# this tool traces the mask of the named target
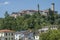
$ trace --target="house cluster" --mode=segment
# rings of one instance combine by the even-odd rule
[[[32,15],[33,15],[33,14],[38,12],[38,11],[42,14],[40,15],[45,15],[46,17],[49,13],[49,10],[48,9],[46,10],[39,10],[39,6],[38,5],[38,10],[28,10],[24,10],[20,12],[13,12],[10,16],[17,18],[15,17],[27,14]],[[57,13],[57,11],[55,11],[55,4],[53,2],[51,5],[51,9],[50,7],[51,11],[54,11],[54,13]]]
[[[5,30],[0,30],[0,40],[39,40],[39,38],[35,36],[35,38],[34,38],[34,33],[30,31],[18,31],[17,32],[12,30],[7,30],[6,28]],[[36,38],[36,39],[35,39]],[[37,38],[38,38],[38,39]]]
[[[45,26],[38,30],[40,33],[45,32],[46,33],[49,29],[52,30],[57,30],[58,29],[58,25],[48,25],[50,26]]]
[[[58,26],[56,25],[53,25],[49,26],[44,26],[43,28],[39,29],[36,31],[27,30],[25,31],[26,30],[22,31],[16,31],[4,29],[5,30],[0,30],[0,40],[39,40],[40,39],[39,34],[43,32],[47,32],[49,29],[50,28],[52,30],[57,30],[58,28]]]

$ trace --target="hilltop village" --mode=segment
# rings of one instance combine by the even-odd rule
[[[52,12],[53,10],[55,14],[59,12],[55,11],[55,4],[53,3],[52,2],[51,6],[52,7],[45,10],[39,10],[39,8],[39,3],[37,7],[38,9],[38,10],[24,10],[20,12],[11,12],[13,13],[9,16],[15,17],[20,16],[27,14],[32,15],[39,12],[37,11],[39,11],[40,14],[46,16],[49,14],[49,10],[50,8]]]
[[[53,3],[52,2],[51,6],[52,7],[46,10],[39,10],[39,3],[37,7],[38,7],[38,10],[24,10],[20,12],[12,12],[11,16],[10,14],[9,16],[8,12],[5,13],[5,17],[4,18],[0,18],[0,40],[56,40],[54,39],[59,40],[60,40],[60,31],[59,33],[60,29],[60,14],[58,14],[58,11],[55,11],[55,4]]]

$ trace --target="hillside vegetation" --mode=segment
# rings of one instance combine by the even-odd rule
[[[9,16],[9,13],[7,12],[5,12],[5,17],[4,18],[0,18],[0,29],[5,29],[16,30],[17,31],[22,30],[35,29],[39,29],[43,27],[43,26],[54,25],[58,25],[59,26],[60,22],[60,14],[56,13],[55,15],[54,12],[49,9],[49,14],[46,16],[40,14],[42,13],[37,13],[39,12],[32,14],[34,15],[30,15],[26,14],[22,16],[17,16],[16,18]],[[60,27],[57,27],[59,28],[60,28]]]

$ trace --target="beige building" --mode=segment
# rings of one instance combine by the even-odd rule
[[[9,16],[14,17],[16,18],[16,17],[21,15],[20,12],[11,12],[13,13]]]
[[[33,15],[33,14],[39,12],[36,10],[25,10],[21,11],[22,15],[26,14]]]
[[[51,25],[49,26],[45,26],[38,30],[40,32],[38,33],[46,32],[50,29],[51,30],[57,30],[58,29],[58,25]]]
[[[3,30],[0,30],[0,40],[14,40],[14,31],[10,30],[5,30],[7,29]]]

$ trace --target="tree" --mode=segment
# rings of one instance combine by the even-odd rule
[[[49,8],[48,20],[48,22],[49,20],[51,24],[54,24],[55,20],[55,15],[54,11],[53,11]]]
[[[5,17],[8,17],[9,15],[7,10],[5,13]]]
[[[59,30],[50,30],[50,32],[42,33],[40,36],[40,40],[60,40],[60,34]]]
[[[0,29],[2,29],[3,19],[5,18],[0,18]]]
[[[23,24],[24,26],[23,22],[24,24],[24,18],[25,20],[24,16],[19,16],[16,18],[17,30],[24,30],[26,28],[23,28]]]
[[[7,17],[6,19],[6,16],[3,20],[2,29],[6,29],[15,30],[16,29],[16,25],[15,18],[13,17],[9,17],[11,16]]]

